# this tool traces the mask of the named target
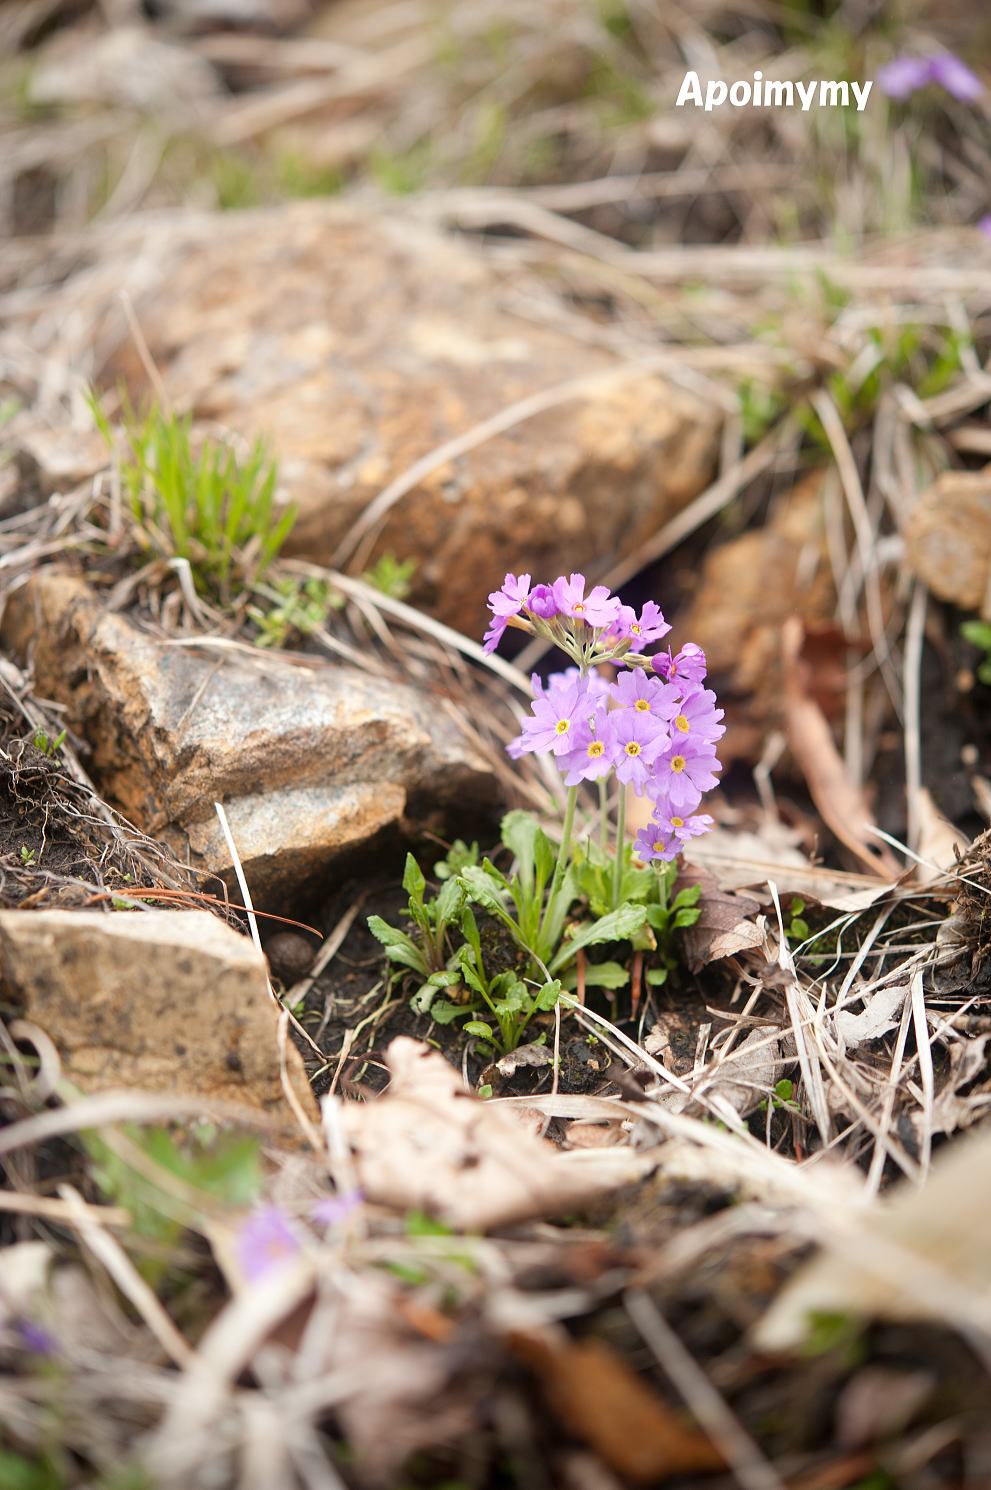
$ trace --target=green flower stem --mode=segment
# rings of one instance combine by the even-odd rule
[[[539,940],[542,946],[545,927],[553,917],[557,900],[570,856],[572,835],[578,792],[578,787],[570,787],[567,794],[563,827],[559,852],[552,879],[547,908],[541,926]]]
[[[625,850],[626,787],[620,783],[617,811],[616,843],[613,879],[613,895],[612,900],[613,910],[618,909],[621,897]]]

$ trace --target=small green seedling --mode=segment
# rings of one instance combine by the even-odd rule
[[[67,732],[64,728],[53,740],[44,729],[38,729],[33,738],[33,746],[47,757],[51,759],[56,757],[67,737]]]
[[[254,604],[248,607],[247,614],[257,627],[256,645],[263,648],[282,649],[296,636],[305,637],[324,626],[330,610],[341,604],[343,600],[333,592],[328,583],[314,577],[301,582],[288,577],[277,580],[273,585],[255,584],[253,593],[270,603],[268,610]]]
[[[417,567],[416,559],[399,560],[390,552],[381,556],[371,568],[362,575],[364,581],[392,599],[403,601],[409,597],[411,590],[411,583]]]
[[[770,1106],[773,1111],[788,1111],[797,1113],[801,1111],[800,1105],[795,1099],[795,1085],[793,1081],[787,1078],[782,1078],[776,1083],[770,1098]],[[759,1104],[759,1110],[766,1113],[768,1109],[768,1099],[764,1098]]]
[[[806,941],[810,935],[810,928],[807,922],[801,914],[805,909],[805,901],[800,897],[794,896],[791,901],[789,911],[790,921],[786,928],[786,935],[788,940],[797,944]]]
[[[975,669],[978,680],[984,684],[991,685],[991,623],[978,619],[964,621],[960,628],[962,637],[985,654]]]
[[[20,859],[23,866],[28,867],[35,865],[36,861],[36,851],[23,844],[20,849]]]

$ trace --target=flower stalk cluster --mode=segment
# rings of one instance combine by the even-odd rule
[[[704,687],[706,660],[702,649],[690,642],[678,652],[650,650],[671,632],[658,605],[649,601],[639,613],[601,586],[588,589],[584,575],[576,573],[533,586],[529,574],[507,575],[502,588],[488,596],[492,619],[484,638],[485,649],[492,652],[510,626],[549,639],[570,659],[572,666],[543,680],[533,675],[533,706],[519,736],[506,747],[512,758],[531,752],[552,755],[569,790],[568,813],[573,814],[574,794],[583,781],[605,781],[612,772],[620,786],[652,801],[651,823],[637,835],[633,851],[643,862],[674,859],[686,842],[713,827],[712,817],[699,811],[703,795],[717,784],[716,742],[725,732],[714,692]],[[621,791],[618,839],[622,842],[625,792]],[[598,670],[610,664],[620,669],[611,682]]]

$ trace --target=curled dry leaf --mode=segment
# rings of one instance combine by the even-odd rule
[[[647,1174],[654,1166],[653,1158],[625,1149],[598,1149],[563,1153],[522,1126],[512,1109],[477,1099],[465,1090],[456,1070],[423,1043],[402,1036],[391,1043],[386,1058],[393,1079],[387,1092],[374,1102],[344,1104],[339,1115],[352,1150],[357,1182],[367,1200],[401,1210],[423,1209],[457,1229],[483,1231],[529,1219],[557,1215]]]
[[[880,1038],[897,1027],[902,1007],[909,990],[908,984],[881,988],[865,998],[863,1011],[855,1014],[845,1009],[839,1010],[834,1017],[835,1029],[847,1048],[852,1050],[869,1041]]]
[[[700,884],[699,917],[695,924],[684,929],[682,944],[688,969],[694,973],[710,962],[734,955],[748,949],[762,947],[764,940],[764,929],[753,918],[760,909],[759,902],[751,897],[722,891],[715,877],[707,871],[693,867],[684,874],[683,884]]]
[[[496,1070],[507,1079],[523,1068],[541,1068],[551,1064],[553,1060],[553,1051],[545,1044],[530,1043],[521,1046],[501,1057],[495,1064]]]
[[[749,1031],[724,1058],[717,1054],[709,1058],[705,1070],[699,1073],[692,1086],[698,1096],[724,1097],[740,1116],[747,1116],[767,1097],[786,1069],[794,1064],[794,1058],[783,1055],[779,1027],[766,1026]],[[659,1058],[666,1067],[677,1075],[687,1078],[694,1068],[698,1028],[675,1011],[663,1011],[643,1041],[644,1049]],[[673,1090],[659,1099],[669,1110],[682,1111],[691,1104],[692,1098]]]
[[[825,714],[812,696],[807,666],[802,657],[804,633],[801,621],[793,616],[782,627],[781,642],[784,665],[784,689],[789,745],[806,781],[811,796],[823,820],[836,837],[859,861],[880,878],[896,879],[902,871],[886,847],[877,848],[867,831],[875,823],[861,791],[850,781]]]
[[[794,1066],[794,1059],[784,1056],[778,1028],[766,1027],[751,1031],[738,1043],[724,1060],[717,1060],[713,1065],[712,1074],[704,1079],[704,1089],[709,1095],[717,1093],[726,1098],[741,1116],[746,1116],[757,1108],[762,1100],[766,1099],[786,1069]]]
[[[536,1375],[551,1412],[568,1432],[595,1451],[604,1463],[626,1480],[639,1484],[659,1484],[678,1475],[716,1471],[725,1464],[714,1444],[665,1401],[609,1344],[594,1338],[575,1342],[562,1335],[517,1331],[508,1340],[512,1351]]]

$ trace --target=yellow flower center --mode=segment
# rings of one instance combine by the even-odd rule
[[[684,714],[679,714],[674,721],[676,728],[683,733],[687,733],[690,727],[689,722]]]
[[[566,734],[570,727],[570,720],[566,719],[560,719],[555,726],[555,733],[559,736]]]
[[[574,604],[573,610],[576,615],[584,613],[585,609],[585,605],[579,602]]]
[[[629,741],[625,746],[625,753],[631,757],[637,757],[641,752],[641,747],[639,743],[635,741]]]
[[[666,845],[663,840],[657,840],[652,844],[653,851],[660,854],[664,852],[666,848]]]
[[[678,828],[684,826],[684,820],[677,816],[674,816],[669,819],[673,827]]]
[[[685,770],[686,762],[685,757],[679,755],[672,757],[670,764],[672,772],[679,773]]]
[[[639,698],[634,703],[634,709],[640,712],[649,712],[650,708],[650,704],[647,699]]]
[[[602,756],[605,748],[603,742],[599,740],[594,740],[589,745],[587,751],[588,756],[592,758],[597,758]]]
[[[642,630],[641,626],[637,623],[633,623],[630,628],[631,634],[639,636],[641,634]]]

